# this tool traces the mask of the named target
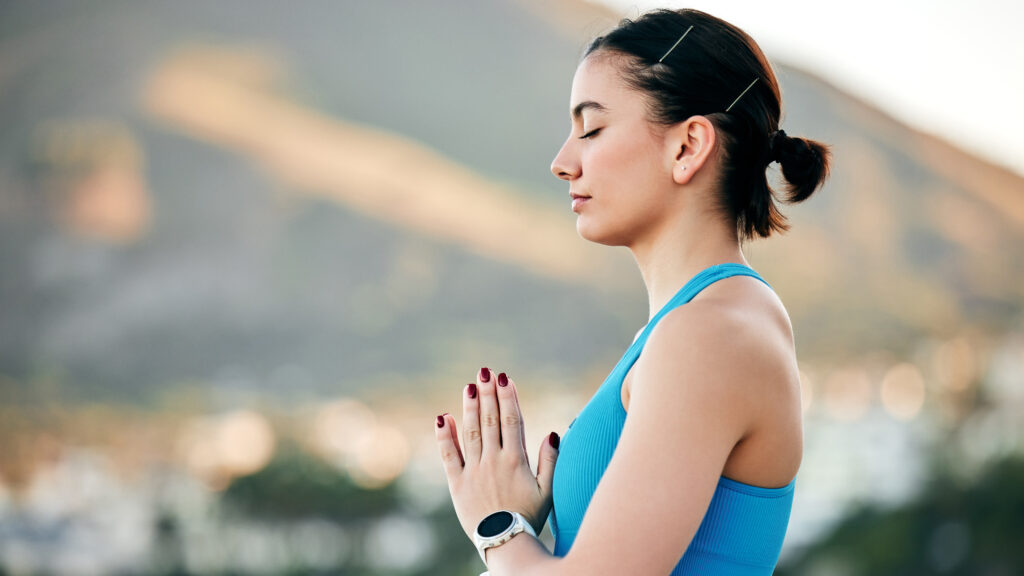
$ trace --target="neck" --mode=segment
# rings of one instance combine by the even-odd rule
[[[702,270],[712,265],[729,262],[748,265],[739,245],[736,231],[718,218],[704,214],[696,214],[682,222],[671,222],[629,246],[636,260],[648,292],[650,320],[675,294],[684,284]]]

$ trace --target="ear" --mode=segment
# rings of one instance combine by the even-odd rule
[[[716,144],[716,133],[714,125],[705,116],[693,116],[669,129],[666,135],[671,152],[672,170],[673,179],[676,183],[681,185],[689,183],[695,175],[708,163]]]

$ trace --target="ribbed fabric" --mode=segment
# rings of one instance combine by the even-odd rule
[[[767,284],[755,271],[744,265],[728,263],[709,267],[696,275],[651,319],[562,437],[553,481],[553,506],[549,520],[555,540],[555,556],[564,556],[572,546],[591,498],[612,457],[626,419],[626,412],[621,405],[621,388],[624,378],[639,356],[650,333],[661,318],[671,310],[688,302],[709,285],[721,279],[739,275],[751,276]],[[780,553],[790,515],[795,479],[782,488],[762,488],[721,477],[702,522],[688,548],[680,551],[681,559],[671,574],[693,576],[762,576],[772,574]]]

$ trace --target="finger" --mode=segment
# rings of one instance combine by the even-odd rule
[[[459,436],[454,416],[447,413],[445,414],[446,422],[445,428],[450,428],[452,441],[458,454],[459,454],[460,464],[463,468],[465,465],[465,458],[463,449],[460,443]]]
[[[516,406],[519,407],[520,417],[520,436],[522,440],[523,452],[527,455],[527,450],[525,442],[525,427],[522,415],[521,405],[519,404],[517,387],[514,381],[510,378],[511,387],[515,398]],[[529,464],[528,454],[527,456],[527,464]]]
[[[465,388],[463,392],[463,433],[464,457],[468,463],[478,463],[481,457],[482,449],[478,393],[478,387],[476,383],[470,383]]]
[[[552,431],[543,441],[539,451],[537,474],[537,480],[541,494],[546,501],[552,496],[553,475],[559,451],[560,440],[559,435]]]
[[[479,423],[481,430],[482,446],[481,459],[490,454],[497,454],[501,448],[500,421],[496,393],[495,375],[488,368],[483,368],[479,371],[477,382],[479,406]]]
[[[461,472],[463,468],[463,461],[459,447],[455,440],[454,435],[455,431],[454,424],[454,420],[447,413],[437,417],[435,429],[435,435],[438,445],[443,466],[447,477],[451,480],[458,476]]]
[[[515,397],[514,387],[505,373],[501,372],[497,378],[497,386],[496,390],[500,417],[500,425],[503,451],[513,450],[517,451],[515,456],[527,462],[525,447],[522,433],[523,429],[520,409]]]

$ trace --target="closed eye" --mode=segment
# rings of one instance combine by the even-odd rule
[[[589,139],[597,135],[602,129],[603,128],[598,128],[586,133],[579,137],[581,139]]]

